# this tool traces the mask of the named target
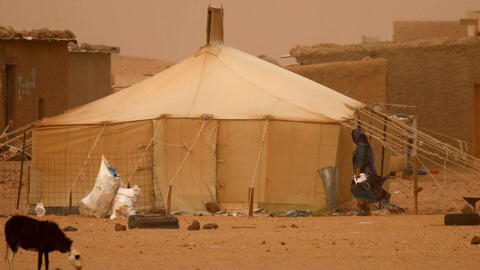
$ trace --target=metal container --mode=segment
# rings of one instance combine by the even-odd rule
[[[319,173],[323,183],[325,192],[326,202],[326,209],[328,210],[332,210],[336,208],[337,197],[338,189],[338,167],[329,166],[331,167],[326,167],[319,170]]]

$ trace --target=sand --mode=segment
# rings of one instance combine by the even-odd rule
[[[69,225],[77,227],[79,231],[67,233],[82,254],[84,269],[115,269],[119,270],[134,269],[372,269],[378,267],[386,269],[478,269],[478,258],[480,246],[469,244],[473,235],[480,235],[479,227],[444,227],[442,215],[403,216],[382,216],[360,217],[351,216],[335,217],[282,218],[262,217],[257,218],[237,217],[201,217],[179,216],[180,229],[135,229],[119,232],[113,230],[117,221],[126,225],[126,220],[114,221],[82,216],[49,216],[41,218],[57,221],[62,228]],[[17,269],[33,269],[36,265],[36,252],[21,250],[15,259]],[[50,269],[71,269],[66,259],[59,252],[54,252],[50,257],[51,264]],[[187,227],[195,218],[202,224],[214,222],[220,226],[218,230],[187,231]],[[232,226],[250,226],[255,228],[232,229]],[[7,263],[3,260],[0,264],[0,269],[6,269]],[[2,228],[7,219],[1,219]],[[5,246],[1,245],[0,252],[4,252]],[[291,228],[293,223],[299,228]],[[5,241],[2,233],[1,241]]]

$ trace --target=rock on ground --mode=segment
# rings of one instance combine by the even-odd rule
[[[205,224],[203,227],[203,229],[218,229],[219,225],[218,227],[218,224],[214,223],[208,223],[209,224]]]
[[[198,220],[193,220],[192,224],[186,229],[191,230],[199,230],[200,228],[200,224]]]
[[[118,223],[115,225],[115,231],[126,231],[126,226]]]

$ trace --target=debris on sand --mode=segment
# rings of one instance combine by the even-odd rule
[[[212,229],[218,229],[219,225],[218,227],[218,224],[214,223],[207,223],[209,224],[205,224],[203,227],[203,229],[209,229],[207,230]]]
[[[289,227],[293,228],[297,228],[299,227],[295,224],[293,224]]]
[[[471,239],[471,244],[474,245],[479,245],[480,243],[480,237],[478,236],[473,236],[472,241]]]
[[[192,224],[188,226],[190,227],[186,228],[189,230],[200,230],[200,224],[198,220],[193,220]]]
[[[126,231],[126,226],[119,223],[118,222],[115,226],[115,231]]]
[[[254,226],[232,226],[231,229],[256,229],[256,227]]]
[[[289,217],[307,217],[311,215],[311,210],[291,210],[293,211],[289,211],[285,214]]]
[[[68,226],[64,228],[63,227],[63,231],[67,232],[70,231],[77,231],[79,230],[75,227],[72,226]]]
[[[282,245],[286,245],[286,243],[282,241],[280,244]]]

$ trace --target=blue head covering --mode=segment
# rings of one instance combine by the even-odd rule
[[[357,167],[358,161],[359,156],[358,145],[362,145],[368,148],[369,158],[369,163],[365,169],[365,172],[371,174],[376,175],[376,171],[373,150],[369,143],[367,138],[361,126],[358,126],[357,128],[352,131],[352,138],[355,143],[357,146],[353,153],[353,163],[354,171]]]

